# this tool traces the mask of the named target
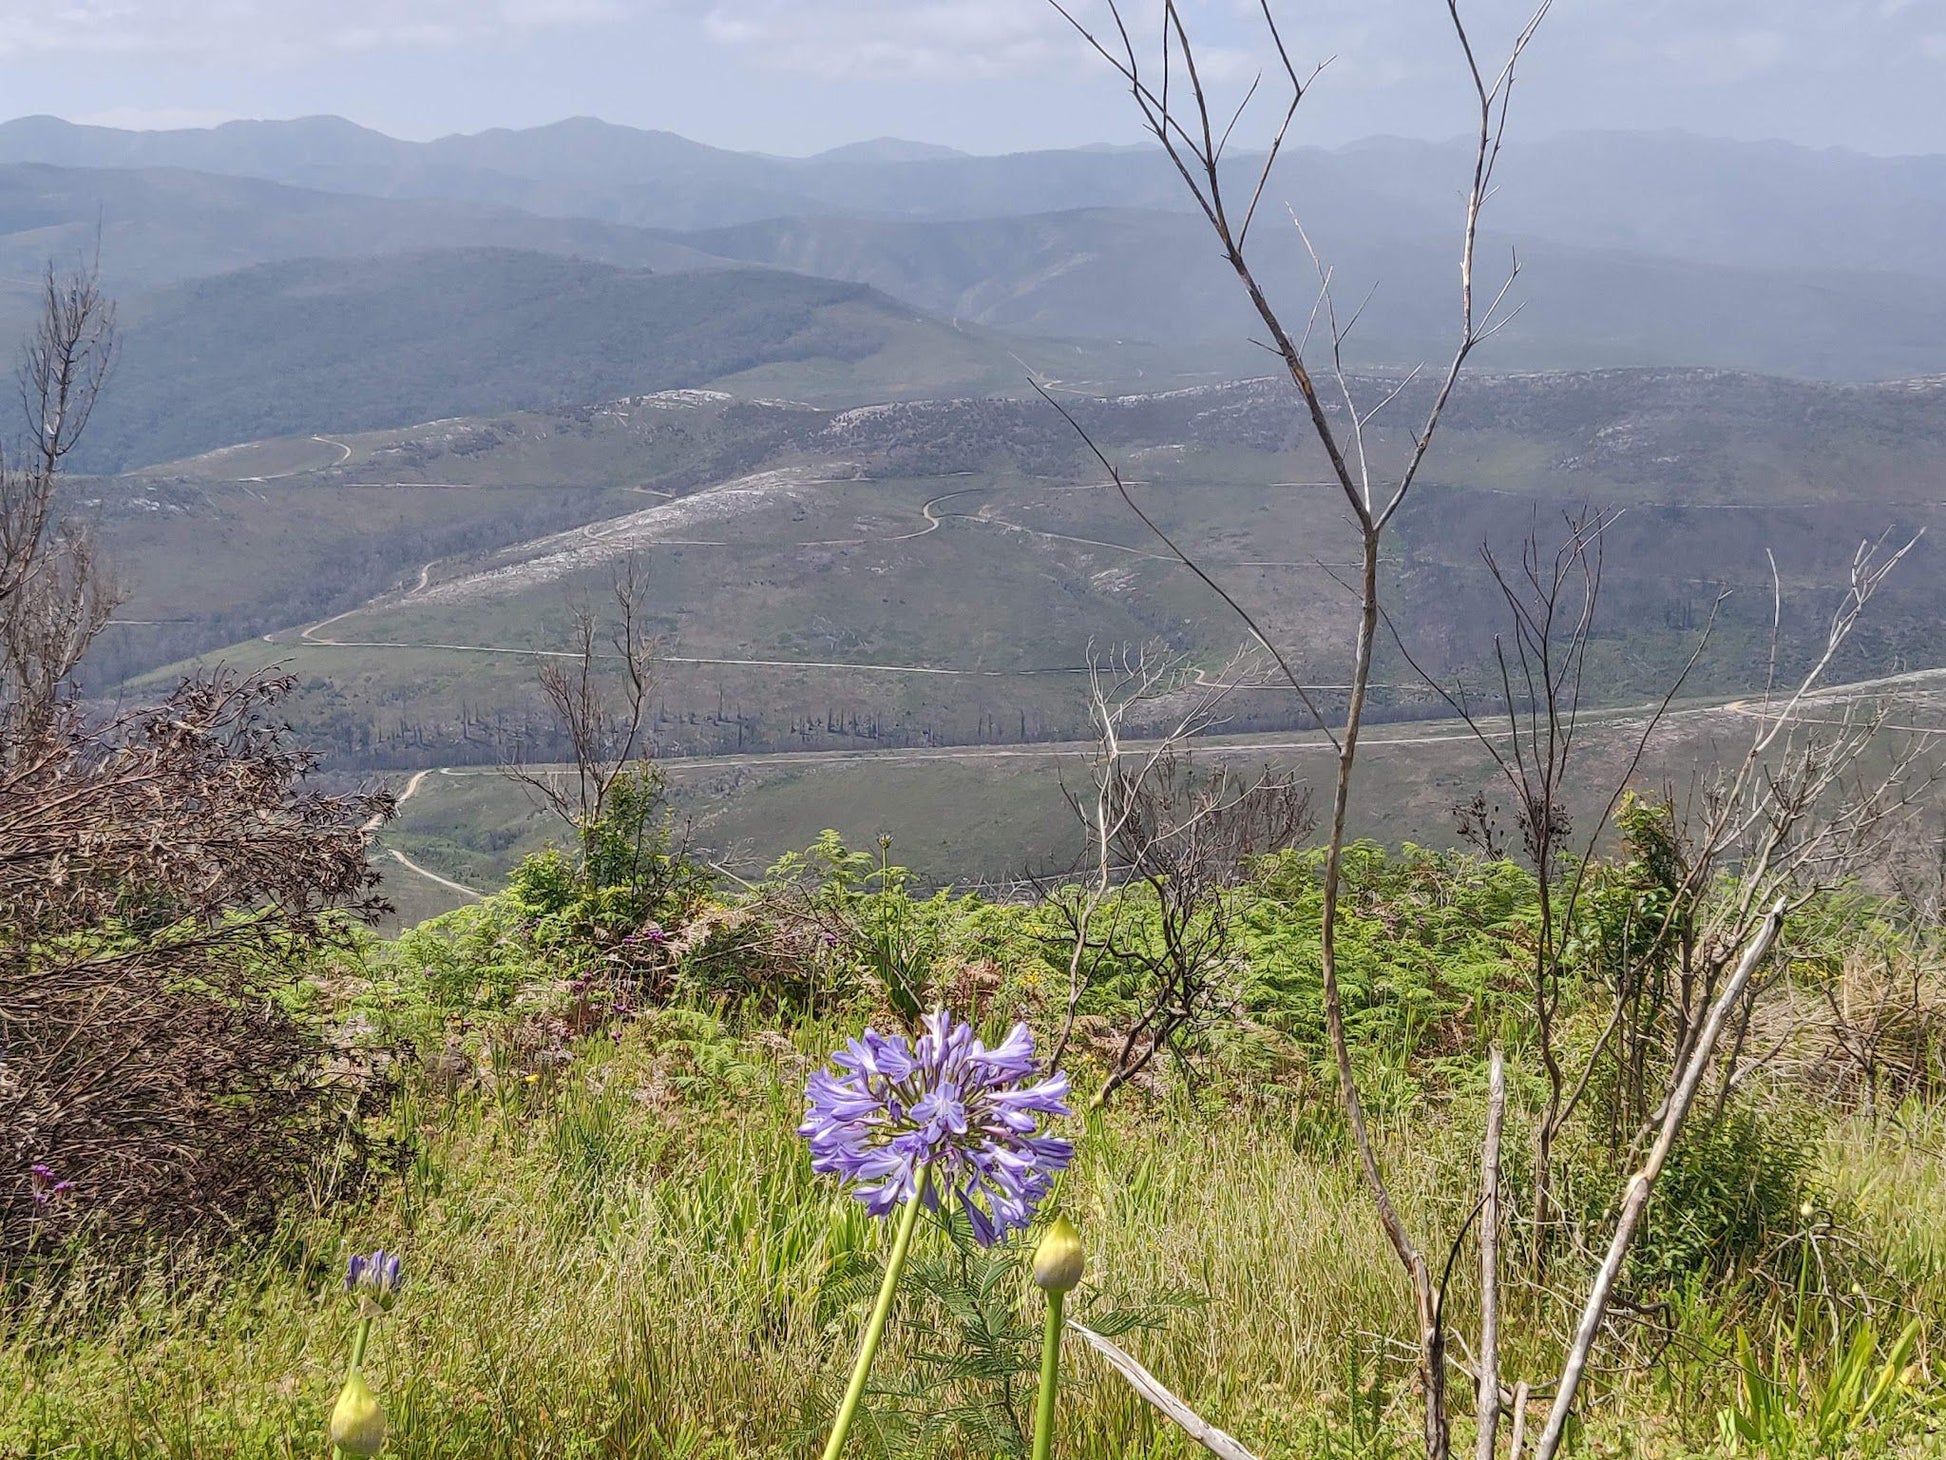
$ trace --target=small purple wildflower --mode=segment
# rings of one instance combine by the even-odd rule
[[[49,1205],[70,1193],[74,1187],[73,1181],[58,1179],[55,1170],[44,1163],[35,1163],[30,1169],[32,1197],[37,1205]]]
[[[658,922],[650,921],[640,930],[642,939],[652,944],[660,945],[667,941],[667,933]]]
[[[350,1258],[345,1283],[347,1290],[362,1299],[370,1298],[381,1308],[389,1308],[401,1284],[401,1257],[379,1249],[368,1255],[354,1255]]]
[[[811,1147],[813,1169],[854,1183],[853,1195],[875,1216],[883,1216],[914,1196],[924,1167],[933,1171],[925,1203],[936,1210],[943,1192],[956,1196],[978,1241],[988,1246],[1031,1224],[1035,1207],[1074,1154],[1071,1142],[1037,1133],[1044,1119],[1068,1116],[1068,1078],[1059,1072],[1038,1080],[1030,1030],[1018,1023],[999,1045],[989,1050],[969,1026],[939,1010],[928,1016],[917,1042],[869,1029],[832,1057],[832,1069],[819,1070],[808,1082],[808,1114],[798,1130]]]

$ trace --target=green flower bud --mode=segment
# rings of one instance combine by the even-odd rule
[[[1035,1251],[1033,1276],[1035,1284],[1049,1292],[1065,1293],[1073,1290],[1081,1280],[1084,1267],[1084,1254],[1078,1231],[1065,1215],[1059,1215],[1048,1227]]]
[[[375,1457],[382,1450],[386,1433],[386,1415],[376,1396],[366,1384],[360,1372],[354,1368],[349,1374],[332,1413],[330,1427],[331,1440],[346,1456]]]

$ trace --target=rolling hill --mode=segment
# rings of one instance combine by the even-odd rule
[[[346,766],[408,768],[498,758],[512,736],[532,737],[534,656],[561,648],[567,601],[596,594],[631,553],[651,574],[653,625],[666,650],[656,733],[663,750],[680,754],[1026,742],[1074,736],[1084,721],[1079,675],[1092,645],[1163,640],[1205,664],[1220,661],[1240,635],[1228,613],[1142,531],[1059,416],[1037,400],[919,401],[840,410],[683,391],[581,407],[230,451],[102,487],[108,545],[133,583],[175,586],[131,601],[131,619],[196,616],[195,552],[222,531],[239,559],[279,565],[203,621],[203,647],[232,664],[285,661],[311,686],[296,713]],[[1813,642],[1860,537],[1946,525],[1946,382],[1846,388],[1706,371],[1479,377],[1460,393],[1418,496],[1400,519],[1390,598],[1422,662],[1441,674],[1479,674],[1501,614],[1476,557],[1589,502],[1626,510],[1607,534],[1606,609],[1590,672],[1592,693],[1610,704],[1650,694],[1680,665],[1718,594],[1729,591],[1715,648],[1691,687],[1732,694],[1763,676],[1774,556],[1785,588],[1787,657]],[[1203,560],[1322,685],[1344,677],[1334,569],[1349,548],[1343,505],[1277,383],[1073,401],[1078,417],[1139,485],[1147,510]],[[1946,592],[1930,538],[1899,574],[1841,672],[1855,676],[1942,663]],[[1240,699],[1235,728],[1288,729],[1303,717],[1287,690]],[[1380,713],[1407,719],[1435,707],[1403,663],[1389,663]],[[354,581],[335,543],[362,532],[373,566]],[[352,521],[311,541],[290,529],[298,513]],[[1381,460],[1404,448],[1403,425],[1370,436]]]
[[[281,435],[365,430],[439,418],[540,407],[704,384],[767,369],[772,380],[861,399],[1021,381],[1025,373],[990,337],[955,330],[863,286],[748,268],[663,275],[530,252],[470,248],[361,260],[277,262],[172,287],[125,304],[120,361],[86,441],[89,469],[108,470],[180,457],[221,445]]]
[[[327,117],[175,133],[123,133],[32,118],[0,125],[0,160],[0,176],[0,331],[19,334],[32,310],[31,281],[47,260],[86,253],[99,233],[107,287],[121,298],[127,351],[85,459],[93,469],[120,469],[269,435],[365,429],[709,383],[836,404],[1023,388],[1029,367],[1085,393],[1235,375],[1255,366],[1245,339],[1255,326],[1215,250],[1148,153],[1081,150],[978,159],[883,141],[800,160],[739,154],[587,120],[408,144]],[[1518,150],[1483,253],[1488,266],[1518,248],[1520,312],[1493,344],[1494,368],[1551,370],[1697,365],[1835,379],[1896,379],[1946,370],[1946,190],[1935,159],[1872,159],[1651,135],[1549,139]],[[1274,184],[1300,205],[1348,312],[1372,293],[1346,355],[1355,366],[1401,368],[1445,354],[1453,325],[1451,219],[1440,205],[1452,149],[1382,139],[1334,151],[1298,150]],[[1280,218],[1257,233],[1260,271],[1292,311],[1308,310],[1316,276],[1295,229]],[[701,230],[641,229],[614,219],[739,222]],[[731,270],[739,282],[645,277]],[[506,249],[494,263],[453,250]]]
[[[496,247],[562,255],[625,267],[666,271],[720,266],[722,261],[643,230],[443,200],[394,200],[317,191],[254,179],[173,168],[79,168],[17,163],[0,166],[0,275],[33,277],[49,262],[88,257],[99,243],[104,285],[112,294],[126,295],[276,260],[377,257],[458,247]]]
[[[1760,267],[1674,260],[1657,255],[1495,235],[1482,240],[1482,256],[1496,272],[1513,252],[1524,262],[1513,298],[1522,308],[1493,346],[1499,368],[1567,369],[1688,364],[1842,379],[1895,378],[1946,370],[1946,278],[1852,270]],[[933,311],[991,327],[1053,336],[1189,340],[1241,337],[1260,327],[1199,217],[1162,210],[1109,209],[948,222],[865,219],[781,219],[673,236],[703,253],[864,283]],[[1333,284],[1344,317],[1371,296],[1345,354],[1357,364],[1408,366],[1450,350],[1457,286],[1450,239],[1442,229],[1400,230],[1396,218],[1341,195],[1323,206],[1311,240],[1334,269]],[[1255,268],[1294,317],[1303,317],[1316,291],[1316,268],[1298,232],[1286,222],[1256,234]]]

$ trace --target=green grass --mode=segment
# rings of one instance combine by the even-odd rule
[[[792,1130],[802,1076],[829,1030],[730,1039],[706,1021],[668,1016],[585,1050],[570,1069],[528,1083],[512,1065],[489,1072],[485,1093],[454,1106],[404,1105],[425,1144],[409,1171],[372,1206],[297,1218],[269,1251],[200,1261],[186,1285],[153,1284],[104,1322],[87,1315],[81,1286],[48,1292],[0,1341],[0,1449],[22,1455],[265,1457],[316,1453],[349,1333],[337,1277],[346,1251],[380,1245],[406,1252],[411,1281],[393,1317],[382,1324],[368,1370],[395,1421],[393,1452],[403,1456],[796,1456],[844,1370],[859,1313],[835,1275],[885,1240],[846,1198],[811,1174]],[[1168,1101],[1092,1125],[1061,1198],[1084,1232],[1090,1272],[1075,1311],[1146,1304],[1162,1317],[1124,1342],[1202,1413],[1264,1456],[1326,1456],[1325,1436],[1351,1437],[1347,1374],[1377,1385],[1367,1429],[1405,1445],[1414,1411],[1390,1352],[1407,1339],[1407,1299],[1351,1165],[1303,1138],[1286,1111],[1197,1109]],[[1831,1127],[1826,1177],[1861,1204],[1868,1230],[1912,1281],[1909,1300],[1938,1319],[1946,1292],[1946,1179],[1935,1160],[1899,1156],[1889,1129],[1838,1122]],[[1107,1370],[1076,1348],[1059,1452],[1082,1460],[1192,1454]],[[1709,1414],[1684,1411],[1653,1377],[1617,1376],[1600,1383],[1586,1454],[1699,1454]],[[1465,1202],[1465,1133],[1416,1121],[1387,1132],[1388,1156],[1408,1220],[1441,1231]],[[1515,1312],[1506,1372],[1543,1374],[1558,1355],[1519,1321],[1561,1315]],[[914,1324],[939,1320],[905,1303],[895,1318],[882,1369],[888,1384],[914,1363]],[[1709,1365],[1710,1394],[1728,1393],[1729,1369]],[[1938,1119],[1921,1115],[1917,1141],[1940,1135]],[[922,1228],[921,1250],[945,1251],[942,1235]]]
[[[294,1202],[274,1232],[160,1254],[130,1288],[88,1250],[14,1279],[0,1323],[0,1455],[249,1459],[316,1454],[351,1330],[339,1278],[349,1251],[403,1251],[411,1280],[367,1362],[404,1456],[781,1459],[805,1454],[842,1381],[888,1232],[810,1165],[795,1131],[806,1075],[887,998],[855,949],[821,943],[818,919],[899,916],[925,951],[913,976],[996,1034],[1017,1014],[1048,1034],[1066,987],[1032,904],[884,897],[828,857],[819,901],[729,899],[647,953],[592,916],[610,900],[537,867],[477,910],[321,958],[290,1005],[345,1040],[399,1056],[397,1093],[369,1133],[396,1142],[400,1160],[361,1195]],[[1296,853],[1239,888],[1229,1011],[1193,1043],[1193,1066],[1165,1058],[1100,1114],[1064,1123],[1080,1151],[1053,1198],[1082,1228],[1089,1266],[1073,1313],[1116,1334],[1165,1383],[1266,1460],[1369,1460],[1413,1451],[1412,1304],[1347,1146],[1318,1015],[1316,856]],[[1917,1455],[1946,1405],[1932,1372],[1946,1329],[1946,1110],[1922,1082],[1902,1107],[1869,1113],[1830,1095],[1855,1074],[1808,1012],[1780,1060],[1678,1149],[1625,1282],[1631,1308],[1605,1340],[1585,1398],[1582,1456],[1667,1460],[1718,1454],[1724,1413],[1760,1411],[1765,1434],[1824,1435],[1868,1353],[1918,1319],[1912,1362],[1849,1454]],[[1479,1157],[1481,1061],[1489,1038],[1505,1043],[1513,1072],[1506,1169],[1517,1209],[1538,1076],[1521,988],[1533,879],[1514,865],[1363,843],[1349,855],[1340,970],[1381,1161],[1405,1221],[1438,1262],[1472,1212]],[[1010,1453],[973,1423],[1016,1424],[1037,1357],[1024,1242],[985,1256],[926,1226],[879,1365],[871,1425],[894,1455],[983,1460]],[[1895,961],[1917,1011],[1942,1006],[1928,944],[1901,941],[1878,904],[1854,896],[1805,921],[1760,1017],[1768,1022],[1871,996],[1880,957]],[[1556,1372],[1593,1256],[1565,1241],[1538,1271],[1509,1238],[1502,1373],[1543,1383]],[[1090,1354],[1071,1353],[1060,1454],[1186,1460],[1192,1450]],[[1592,1104],[1563,1143],[1563,1193],[1596,1248],[1618,1175]],[[1066,1065],[1083,1100],[1098,1084],[1136,994],[1119,976],[1090,990]],[[1570,1054],[1597,1040],[1608,998],[1594,977],[1571,981],[1556,1029]],[[612,1020],[599,975],[620,959],[672,1002]],[[1471,1334],[1478,1314],[1470,1244],[1462,1242],[1445,1308],[1455,1332]],[[915,1451],[897,1436],[921,1412],[948,1423]],[[1936,1075],[1937,1054],[1919,1042],[1910,1056]]]

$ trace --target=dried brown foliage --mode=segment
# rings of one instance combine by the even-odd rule
[[[222,677],[185,683],[158,709],[97,725],[64,708],[37,743],[0,771],[0,1233],[0,1267],[81,1225],[109,1238],[259,1222],[334,1148],[347,1097],[322,1078],[323,1043],[276,1000],[277,988],[334,929],[333,909],[368,917],[381,910],[362,828],[390,810],[388,796],[316,794],[301,785],[313,761],[271,717],[291,679]],[[56,1201],[38,1201],[30,1167],[41,1162],[75,1186]]]
[[[276,716],[291,678],[224,674],[184,682],[157,707],[110,717],[91,716],[75,695],[75,674],[116,599],[88,526],[62,510],[62,465],[89,420],[113,353],[112,311],[90,269],[64,279],[48,272],[39,327],[26,347],[19,376],[27,443],[0,460],[0,1273],[83,1228],[100,1239],[155,1238],[261,1222],[328,1157],[341,1177],[356,1172],[362,1154],[346,1098],[326,1081],[323,1041],[277,998],[297,967],[350,916],[370,918],[383,908],[366,855],[366,831],[391,813],[387,795],[324,795],[303,786],[315,762]]]

